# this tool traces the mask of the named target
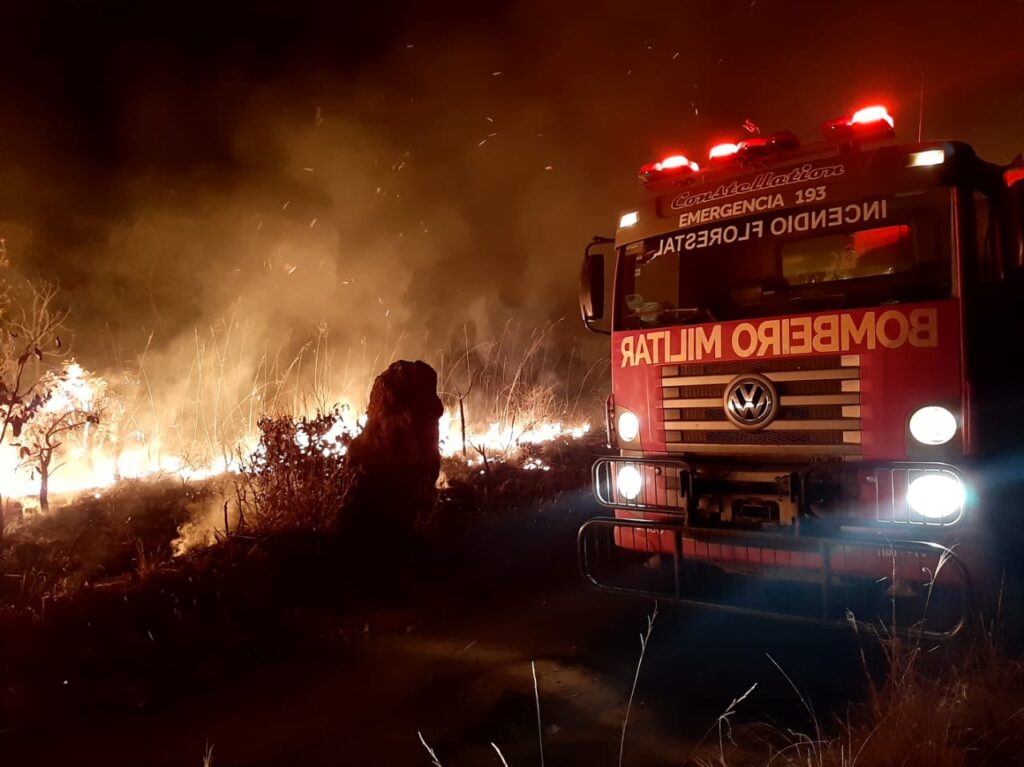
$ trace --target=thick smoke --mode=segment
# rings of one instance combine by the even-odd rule
[[[189,407],[222,387],[231,401],[283,377],[331,377],[332,395],[363,396],[369,374],[397,355],[437,358],[441,350],[503,336],[511,320],[527,335],[565,317],[544,339],[556,362],[572,351],[582,371],[605,347],[577,329],[574,292],[579,253],[592,234],[609,232],[634,193],[634,168],[671,148],[699,153],[714,140],[735,137],[748,117],[765,131],[790,128],[812,139],[821,121],[866,100],[882,99],[896,108],[903,136],[915,136],[924,83],[924,134],[964,137],[998,160],[1008,160],[1024,119],[1024,72],[1013,37],[1022,24],[1020,2],[840,4],[802,13],[796,3],[758,1],[689,6],[666,2],[632,5],[605,1],[581,5],[526,2],[462,11],[400,3],[356,10],[295,3],[261,8],[178,4],[132,10],[99,4],[76,7],[57,20],[31,9],[5,10],[9,65],[0,80],[10,96],[0,107],[0,230],[14,265],[31,275],[59,279],[72,314],[76,353],[89,368],[113,371],[142,364],[153,411],[181,430],[208,433],[219,416],[186,417]]]

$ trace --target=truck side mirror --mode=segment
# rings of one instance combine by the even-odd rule
[[[1016,222],[1015,232],[1016,236],[1015,246],[1010,256],[1009,270],[1020,271],[1024,266],[1024,166],[1017,169],[1020,176],[1010,187],[1010,196],[1013,210],[1011,216]]]
[[[605,263],[604,254],[600,252],[594,252],[597,247],[612,242],[609,238],[595,237],[586,249],[580,276],[579,293],[579,300],[582,319],[586,327],[591,331],[606,334],[610,332],[607,328],[599,326],[605,315]]]
[[[580,303],[582,316],[585,322],[602,320],[604,313],[604,259],[602,253],[590,253],[584,259],[580,279]]]

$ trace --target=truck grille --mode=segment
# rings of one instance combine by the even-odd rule
[[[861,442],[860,405],[860,355],[830,355],[810,358],[797,357],[663,366],[661,370],[662,417],[668,451],[719,454],[859,455]],[[727,387],[738,375],[758,373],[773,381],[780,398],[779,410],[773,421],[760,431],[747,431],[737,427],[727,419],[724,407],[724,395]]]

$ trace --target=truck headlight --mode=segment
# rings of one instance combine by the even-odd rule
[[[631,442],[637,438],[640,426],[638,417],[630,411],[624,411],[620,413],[617,422],[617,432],[620,438],[627,442]]]
[[[632,501],[636,499],[642,488],[643,481],[641,473],[633,465],[625,465],[618,470],[616,485],[619,495],[627,501]]]
[[[953,413],[941,406],[927,406],[919,409],[912,414],[909,423],[909,429],[912,436],[921,444],[933,446],[943,445],[948,442],[955,436],[957,429],[957,420]]]
[[[912,510],[921,516],[931,519],[941,519],[955,514],[963,508],[966,498],[964,486],[955,475],[934,473],[921,475],[911,481],[907,493],[907,501]]]

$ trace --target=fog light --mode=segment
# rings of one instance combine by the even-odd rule
[[[616,482],[618,493],[621,497],[628,501],[632,501],[637,498],[642,488],[643,480],[639,471],[633,465],[626,465],[619,469]]]
[[[935,446],[945,444],[953,438],[957,430],[957,419],[948,409],[938,406],[925,406],[914,412],[909,421],[909,428],[912,436],[919,442],[926,445]]]
[[[624,411],[619,415],[617,423],[617,429],[619,437],[624,441],[631,442],[637,438],[639,431],[639,421],[636,415],[628,411]]]
[[[911,481],[908,489],[907,500],[911,509],[920,515],[930,519],[941,519],[957,513],[963,508],[965,501],[965,490],[960,480],[953,475],[933,473],[920,476]]]

